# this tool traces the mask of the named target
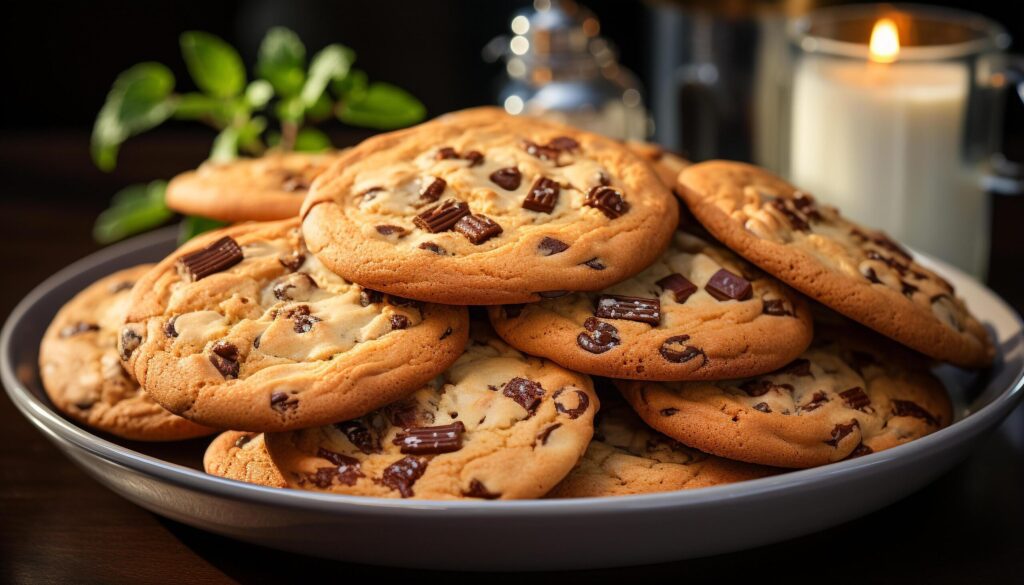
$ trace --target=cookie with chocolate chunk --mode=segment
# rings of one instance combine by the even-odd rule
[[[987,333],[946,280],[914,261],[913,255],[883,233],[868,229],[843,218],[835,208],[817,203],[813,197],[760,168],[736,162],[714,161],[690,166],[680,174],[678,191],[693,213],[716,238],[768,272],[807,295],[881,333],[931,357],[965,367],[978,368],[990,365],[995,352]]]
[[[662,182],[670,189],[675,189],[678,177],[681,171],[692,164],[691,162],[657,144],[639,141],[629,141],[625,144],[636,153],[648,161],[654,168]]]
[[[929,372],[925,358],[851,323],[846,328],[818,324],[813,344],[800,358],[772,373],[749,378],[715,382],[656,383],[617,381],[620,391],[647,424],[682,443],[714,455],[758,464],[797,468],[817,466],[894,447],[926,435],[952,423],[952,403],[940,381]]]
[[[115,346],[130,292],[136,281],[153,267],[148,264],[119,271],[95,282],[79,293],[60,309],[45,333],[40,347],[39,360],[40,374],[45,391],[56,408],[69,417],[87,426],[127,439],[147,441],[181,440],[213,433],[213,429],[203,427],[169,412],[147,395],[123,368]]]
[[[729,460],[709,455],[683,445],[677,441],[652,430],[621,400],[602,397],[602,407],[596,418],[594,437],[582,459],[566,478],[547,495],[551,498],[596,497],[652,493],[709,487],[764,477],[777,473],[777,469]]]
[[[496,304],[534,301],[580,290],[598,290],[639,272],[665,249],[678,220],[672,196],[649,165],[617,141],[537,119],[510,116],[493,107],[453,113],[413,128],[375,137],[352,149],[318,180],[303,206],[303,230],[311,250],[330,269],[355,282],[390,293],[426,301],[463,304]]]
[[[419,303],[352,284],[326,269],[304,246],[297,219],[275,222],[246,224],[211,232],[186,244],[145,275],[131,295],[125,323],[118,336],[118,351],[127,368],[154,399],[171,411],[207,426],[248,431],[280,431],[322,424],[359,416],[407,395],[448,367],[461,353],[468,335],[467,308]]]
[[[489,315],[497,332],[510,344],[527,353],[546,357],[570,369],[609,377],[646,380],[710,380],[747,376],[771,371],[791,361],[807,348],[813,334],[809,308],[798,294],[725,249],[679,230],[662,256],[640,274],[597,293],[578,293],[537,303],[489,307]]]
[[[195,170],[182,173],[171,180],[167,187],[166,200],[168,207],[183,214],[196,215],[228,222],[237,222],[255,220],[275,220],[296,217],[314,179],[320,174],[338,157],[338,153],[320,153],[276,152],[257,158],[244,158],[222,163],[207,162]]]
[[[475,332],[467,350],[445,373],[409,397],[363,417],[321,427],[285,433],[268,433],[265,438],[271,458],[291,488],[343,494],[401,498],[440,499],[516,499],[541,497],[567,475],[585,451],[593,432],[593,418],[600,405],[589,378],[543,360],[524,356],[488,334]]]
[[[203,462],[206,473],[229,479],[273,487],[286,487],[286,483],[280,472],[273,463],[266,449],[264,435],[260,433],[226,431],[217,436],[205,451]]]

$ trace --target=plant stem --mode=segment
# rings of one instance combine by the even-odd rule
[[[293,122],[282,121],[281,126],[281,137],[280,148],[284,151],[292,151],[294,148],[299,128],[299,125]]]

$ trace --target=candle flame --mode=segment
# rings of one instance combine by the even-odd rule
[[[887,18],[883,18],[875,23],[871,34],[869,46],[870,58],[872,61],[882,63],[891,63],[897,60],[900,50],[899,34],[896,24],[892,19]]]

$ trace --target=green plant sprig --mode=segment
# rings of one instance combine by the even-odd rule
[[[114,170],[122,143],[171,119],[197,121],[217,130],[208,159],[217,162],[229,161],[241,155],[260,156],[270,148],[286,151],[322,151],[332,148],[328,135],[314,126],[332,119],[354,126],[386,131],[414,124],[425,118],[425,106],[404,89],[382,82],[370,82],[366,73],[353,67],[356,52],[340,44],[331,44],[317,52],[307,63],[306,48],[294,32],[281,26],[269,29],[259,48],[254,80],[249,80],[241,56],[231,45],[215,35],[199,31],[184,32],[180,38],[181,54],[197,91],[177,93],[175,77],[167,66],[154,62],[139,63],[118,75],[95,121],[91,142],[92,159],[102,171]],[[154,182],[147,185],[133,185],[117,193],[110,208],[98,217],[94,233],[98,242],[107,243],[156,227],[174,216],[164,203],[165,182]],[[219,222],[197,218],[187,222],[185,233],[207,228]],[[268,117],[277,118],[277,128],[269,128]]]

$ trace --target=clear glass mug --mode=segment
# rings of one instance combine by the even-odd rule
[[[1002,25],[975,14],[949,9],[899,4],[842,6],[816,10],[793,22],[789,30],[794,54],[788,113],[784,113],[788,135],[782,137],[782,171],[796,184],[842,210],[848,217],[886,231],[915,248],[943,259],[981,278],[986,272],[990,240],[990,202],[983,186],[993,155],[1000,145],[1006,85],[1015,85],[1024,100],[1020,58],[1005,54],[1011,40]],[[893,45],[892,32],[898,33],[898,53]]]

